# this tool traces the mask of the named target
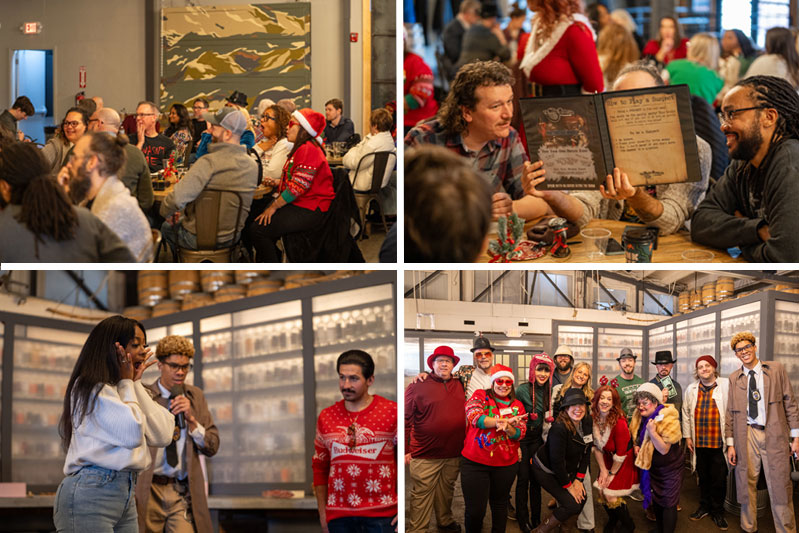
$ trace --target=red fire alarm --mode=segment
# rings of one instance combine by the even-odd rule
[[[358,42],[358,33],[356,32],[352,32],[350,35],[350,42],[354,43]]]

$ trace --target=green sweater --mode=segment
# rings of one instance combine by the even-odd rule
[[[723,86],[725,82],[715,72],[704,66],[686,59],[673,60],[666,66],[666,70],[670,73],[670,85],[687,84],[691,94],[699,96],[708,102],[712,106],[716,97]]]
[[[630,380],[624,379],[621,374],[615,377],[619,384],[617,391],[620,396],[622,408],[627,418],[628,424],[635,410],[635,406],[633,402],[633,395],[641,384],[647,382],[642,378],[636,375]]]

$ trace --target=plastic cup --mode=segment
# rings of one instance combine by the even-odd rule
[[[588,251],[588,258],[594,260],[602,258],[607,245],[608,240],[611,235],[611,231],[605,228],[585,228],[579,233],[586,241],[586,248]]]
[[[714,252],[707,250],[692,249],[688,249],[683,251],[681,255],[683,261],[693,263],[702,263],[711,262],[715,256]]]
[[[656,235],[653,231],[645,228],[632,229],[623,234],[623,245],[625,252],[625,258],[627,263],[648,263],[652,262],[652,254],[655,241]]]

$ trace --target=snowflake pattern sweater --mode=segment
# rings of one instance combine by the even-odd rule
[[[357,414],[346,411],[343,399],[324,410],[319,415],[315,440],[315,453],[312,460],[314,486],[327,485],[329,494],[326,509],[326,521],[344,517],[384,517],[397,515],[397,469],[396,456],[397,434],[397,404],[376,394],[371,404]],[[351,425],[355,427],[356,446],[351,450],[348,429]]]

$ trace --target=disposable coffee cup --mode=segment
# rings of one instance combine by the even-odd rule
[[[625,252],[625,258],[627,263],[648,263],[652,262],[652,256],[656,235],[653,231],[645,228],[639,229],[631,229],[624,233],[623,238],[623,245]]]

